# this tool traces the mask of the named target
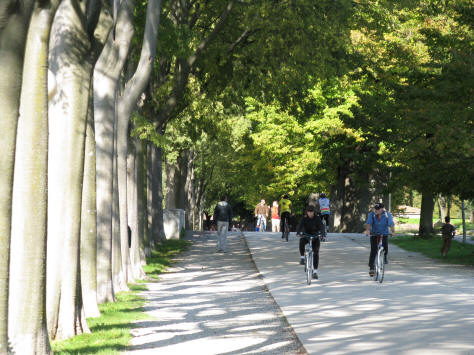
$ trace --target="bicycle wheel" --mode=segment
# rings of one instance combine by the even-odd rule
[[[376,281],[378,280],[379,272],[379,255],[377,252],[374,263],[375,269],[374,277],[374,281]]]
[[[306,260],[306,268],[307,284],[310,285],[311,283],[312,278],[313,262],[313,254],[311,250]]]
[[[381,284],[383,282],[384,276],[384,248],[380,248],[378,252],[378,280]]]
[[[288,242],[289,232],[289,226],[285,218],[284,231],[284,236],[287,242]]]

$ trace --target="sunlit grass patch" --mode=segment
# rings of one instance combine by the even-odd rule
[[[411,251],[419,252],[431,258],[441,260],[447,263],[467,265],[474,265],[474,245],[468,243],[464,244],[454,240],[451,243],[451,247],[446,257],[440,256],[440,251],[442,244],[442,237],[437,236],[427,239],[419,237],[409,236],[399,236],[390,239],[390,242],[406,250]]]
[[[130,330],[134,321],[150,317],[141,310],[144,304],[144,298],[137,295],[137,292],[147,289],[142,285],[130,285],[131,292],[121,292],[116,294],[117,301],[113,303],[106,303],[98,306],[101,312],[101,317],[87,319],[91,333],[83,334],[74,337],[63,341],[52,341],[52,349],[55,354],[116,354],[127,346],[131,338]]]
[[[108,355],[117,354],[125,349],[129,343],[132,337],[130,331],[134,326],[133,322],[138,320],[149,319],[149,316],[143,312],[143,307],[146,299],[138,294],[147,289],[142,280],[138,280],[136,284],[129,284],[130,292],[116,293],[117,302],[98,305],[102,316],[95,318],[88,318],[87,320],[91,333],[79,335],[63,341],[53,341],[51,345],[52,349],[55,354],[89,354]],[[149,277],[156,278],[172,264],[172,259],[189,247],[190,242],[182,240],[170,240],[158,245],[157,250],[152,252],[152,257],[147,259],[147,265],[142,267]]]
[[[157,246],[156,250],[152,251],[152,256],[149,258],[147,258],[147,264],[143,268],[147,275],[152,278],[158,278],[158,274],[165,272],[168,267],[174,263],[172,259],[180,253],[184,251],[189,247],[190,243],[189,241],[181,240],[167,240],[167,241]]]

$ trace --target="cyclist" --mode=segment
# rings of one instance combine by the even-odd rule
[[[264,199],[261,199],[261,201],[255,208],[254,214],[257,219],[257,225],[260,229],[260,222],[262,222],[263,226],[262,230],[258,230],[261,231],[265,231],[266,229],[266,221],[268,216],[269,206],[267,206]]]
[[[318,200],[321,218],[325,220],[326,224],[326,233],[329,229],[329,225],[330,209],[330,200],[327,198],[325,193],[321,193],[319,198]]]
[[[282,235],[281,238],[284,238],[284,227],[285,219],[288,224],[289,224],[289,220],[292,212],[292,205],[288,195],[286,193],[281,200],[279,204],[280,206],[280,230],[282,231]]]
[[[374,211],[369,212],[366,222],[366,235],[371,237],[370,238],[371,249],[369,259],[369,275],[374,277],[374,262],[378,247],[377,242],[377,235],[382,235],[382,243],[385,250],[384,263],[388,265],[388,244],[389,226],[392,234],[395,232],[393,218],[390,212],[386,211],[385,210],[383,203],[376,203],[374,206]]]
[[[297,236],[301,236],[299,244],[300,257],[300,264],[304,265],[304,252],[305,246],[310,240],[306,237],[302,236],[302,232],[313,235],[317,235],[318,233],[323,231],[323,225],[321,220],[319,216],[315,214],[315,206],[309,205],[306,209],[306,215],[301,220],[297,228]],[[316,237],[313,241],[312,246],[314,254],[313,263],[314,268],[313,273],[313,279],[318,279],[319,252],[320,246],[320,239]]]

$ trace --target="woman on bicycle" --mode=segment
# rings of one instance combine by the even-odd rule
[[[378,247],[377,242],[377,236],[382,236],[382,244],[385,250],[384,263],[388,263],[387,255],[388,257],[388,243],[389,227],[391,230],[392,234],[395,232],[393,218],[390,212],[386,211],[382,203],[376,203],[373,211],[369,213],[366,222],[366,235],[371,237],[370,238],[371,249],[369,259],[369,275],[374,277],[374,262]]]
[[[319,216],[315,214],[315,206],[309,205],[306,209],[306,216],[303,217],[298,225],[296,233],[297,233],[297,236],[301,236],[299,245],[299,249],[301,258],[300,260],[300,264],[304,265],[304,254],[305,246],[310,240],[303,235],[303,233],[312,235],[316,235],[323,231],[323,225],[321,220]],[[318,279],[319,252],[320,246],[320,239],[318,238],[313,239],[312,248],[314,253],[313,264],[314,268],[313,273],[313,279]]]

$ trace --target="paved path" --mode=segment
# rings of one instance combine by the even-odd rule
[[[149,302],[145,310],[154,318],[147,321],[140,321],[137,328],[131,331],[135,336],[127,354],[193,355],[206,354],[307,354],[267,290],[251,258],[246,244],[241,234],[234,233],[228,238],[229,254],[215,253],[216,245],[216,234],[193,237],[193,246],[177,260],[177,264],[166,274],[163,274],[159,282],[146,284],[149,290],[145,295]]]
[[[180,258],[174,268],[157,283],[147,284],[150,290],[146,294],[149,304],[146,310],[155,319],[139,322],[128,354],[304,354],[305,350],[310,354],[474,354],[474,268],[455,266],[442,264],[390,245],[390,260],[383,285],[369,279],[367,266],[369,249],[366,237],[358,234],[330,234],[328,242],[322,244],[321,255],[320,279],[310,285],[306,285],[303,267],[299,265],[298,241],[292,233],[287,244],[275,233],[245,233],[245,239],[236,234],[229,237],[230,252],[226,254],[215,254],[215,235],[195,236],[193,247]]]
[[[299,264],[298,241],[292,233],[289,243],[284,242],[274,233],[245,233],[253,257],[260,272],[271,293],[307,350],[311,354],[474,354],[474,271],[473,267],[449,266],[433,261],[414,253],[404,251],[393,245],[389,246],[390,263],[387,267],[383,284],[376,283],[368,278],[368,260],[369,246],[365,236],[356,234],[330,234],[328,242],[322,244],[321,253],[320,280],[307,286],[303,269]]]

